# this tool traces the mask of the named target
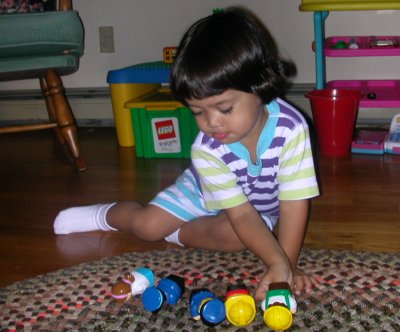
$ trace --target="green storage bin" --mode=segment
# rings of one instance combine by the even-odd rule
[[[158,89],[129,101],[125,103],[125,108],[129,109],[131,113],[131,117],[134,133],[137,157],[152,158],[190,158],[190,149],[193,142],[199,131],[195,120],[191,110],[175,100],[169,89]]]

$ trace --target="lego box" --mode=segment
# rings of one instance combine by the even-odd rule
[[[130,119],[131,117],[129,111],[126,111],[124,106],[127,101],[140,96],[148,92],[161,87],[161,84],[168,83],[171,64],[166,64],[160,61],[154,62],[143,63],[115,70],[108,71],[107,82],[110,88],[113,112],[115,123],[117,137],[119,145],[129,147],[135,145],[133,129]]]
[[[173,99],[171,92],[167,89],[158,89],[129,101],[125,104],[125,108],[130,109],[136,147],[136,153],[137,157],[152,158],[190,158],[190,148],[198,132],[198,128],[192,113],[190,109]]]

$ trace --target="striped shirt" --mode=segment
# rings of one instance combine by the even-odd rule
[[[248,150],[239,142],[225,145],[204,134],[200,133],[192,147],[192,160],[195,176],[201,189],[204,199],[206,208],[219,210],[234,207],[249,200],[261,215],[267,215],[276,221],[279,216],[279,200],[296,200],[310,198],[319,194],[316,178],[309,136],[308,126],[302,115],[294,108],[282,100],[278,99],[267,105],[269,118],[260,136],[257,146],[257,160],[255,164],[251,162]]]
[[[183,173],[176,183],[162,192],[150,203],[161,207],[180,218],[188,221],[202,215],[215,215],[220,210],[234,207],[249,201],[260,214],[271,230],[279,218],[279,200],[296,200],[310,198],[319,194],[315,173],[309,135],[308,126],[302,115],[293,107],[279,98],[267,105],[269,116],[260,136],[257,146],[257,158],[256,163],[252,163],[248,150],[239,142],[224,144],[200,132],[192,146],[191,154],[192,160],[192,166]]]

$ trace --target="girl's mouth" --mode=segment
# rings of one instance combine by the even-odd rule
[[[221,141],[228,137],[228,133],[215,133],[212,135],[214,139]]]

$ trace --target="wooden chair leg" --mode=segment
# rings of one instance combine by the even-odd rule
[[[47,111],[49,116],[50,122],[55,123],[58,125],[54,129],[54,131],[59,142],[63,148],[64,151],[68,159],[73,163],[73,159],[71,153],[67,144],[62,134],[61,130],[57,123],[56,113],[52,99],[49,90],[49,86],[48,88],[47,82],[43,76],[41,79],[40,77],[40,84],[42,92],[43,95],[45,100]]]
[[[49,70],[41,81],[41,86],[46,102],[47,109],[49,114],[50,120],[57,122],[56,134],[59,141],[63,146],[67,146],[76,167],[79,171],[83,171],[87,169],[87,165],[85,160],[80,151],[77,129],[72,111],[66,98],[61,78],[54,70]]]

